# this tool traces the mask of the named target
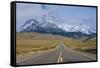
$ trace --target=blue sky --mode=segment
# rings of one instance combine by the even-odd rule
[[[57,5],[45,5],[45,9],[43,10],[40,4],[35,4],[21,3],[17,3],[16,10],[16,17],[17,15],[16,19],[17,31],[26,21],[35,17],[39,18],[37,19],[41,18],[42,14],[44,13],[51,12],[53,16],[57,18],[58,19],[60,19],[64,21],[65,22],[55,22],[58,24],[83,24],[87,25],[91,27],[91,29],[96,29],[96,8],[90,7],[84,7],[70,6],[63,6],[59,5],[61,6]]]

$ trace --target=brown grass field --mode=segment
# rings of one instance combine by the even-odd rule
[[[65,46],[70,47],[72,49],[79,51],[88,52],[89,53],[96,54],[96,38],[94,38],[84,41],[81,39],[74,39],[68,38],[61,36],[49,34],[45,34],[35,33],[30,32],[29,34],[29,32],[27,33],[23,32],[25,33],[16,33],[16,51],[17,57],[20,55],[25,55],[30,53],[31,52],[35,53],[34,52],[44,51],[56,48],[56,47],[62,40],[64,42]]]
[[[49,50],[55,48],[56,48],[56,47],[59,43],[62,38],[62,37],[55,35],[57,36],[55,36],[51,34],[46,34],[32,33],[17,33],[16,36],[17,41],[16,42],[16,52],[17,56],[22,55],[28,54],[28,53],[32,52],[36,52],[40,51]]]
[[[64,44],[68,47],[69,47],[75,50],[86,52],[94,54],[96,54],[96,38],[94,36],[94,38],[84,41],[81,39],[72,39],[66,38],[68,39],[64,40]]]

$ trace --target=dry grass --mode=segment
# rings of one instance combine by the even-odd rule
[[[17,40],[16,43],[17,44],[16,47],[17,54],[16,52],[17,56],[22,55],[28,54],[28,53],[32,52],[36,52],[40,51],[49,50],[55,48],[57,48],[55,47],[59,44],[61,37],[53,36],[54,35],[49,35],[34,33],[17,33],[16,36]]]
[[[96,38],[91,39],[86,41],[84,41],[80,39],[66,39],[64,42],[65,45],[75,50],[83,51],[86,52],[95,54],[96,52]]]
[[[96,38],[93,38],[89,40],[85,41],[84,41],[81,39],[74,39],[68,38],[64,39],[66,38],[58,35],[46,34],[33,33],[29,32],[31,33],[17,33],[16,36],[16,52],[17,56],[21,55],[25,55],[30,53],[33,52],[44,51],[56,48],[57,44],[58,45],[62,40],[66,46],[76,50],[82,51],[90,53],[94,53],[95,55],[96,51]]]

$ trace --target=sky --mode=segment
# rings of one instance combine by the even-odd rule
[[[69,6],[55,5],[45,5],[45,6],[40,4],[36,4],[22,3],[17,3],[16,6],[16,26],[17,30],[28,20],[33,18],[37,18],[39,21],[44,13],[45,14],[50,13],[47,15],[51,15],[53,16],[58,20],[63,20],[59,22],[57,22],[55,23],[59,25],[70,24],[84,24],[89,26],[90,27],[92,28],[90,29],[96,29],[96,8],[94,7],[87,7],[73,6]]]

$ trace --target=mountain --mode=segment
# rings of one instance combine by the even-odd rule
[[[89,36],[91,35],[85,34],[79,31],[74,31],[76,30],[72,31],[66,31],[65,29],[61,28],[55,24],[47,21],[43,21],[41,22],[33,18],[34,19],[31,19],[25,22],[24,26],[23,24],[22,26],[19,30],[19,32],[32,32],[45,33],[55,34],[64,36],[69,37],[76,38],[80,38],[85,36]]]
[[[35,32],[46,33],[50,33],[55,34],[65,32],[65,31],[59,28],[58,27],[57,25],[49,22],[40,22],[33,18],[34,19],[31,19],[27,21],[26,22],[24,25],[23,24],[19,31],[22,32]]]
[[[63,24],[65,25],[61,24],[63,25],[58,25],[58,27],[66,31],[67,32],[82,32],[83,34],[87,34],[96,33],[92,30],[90,30],[92,29],[88,26],[84,24]]]

